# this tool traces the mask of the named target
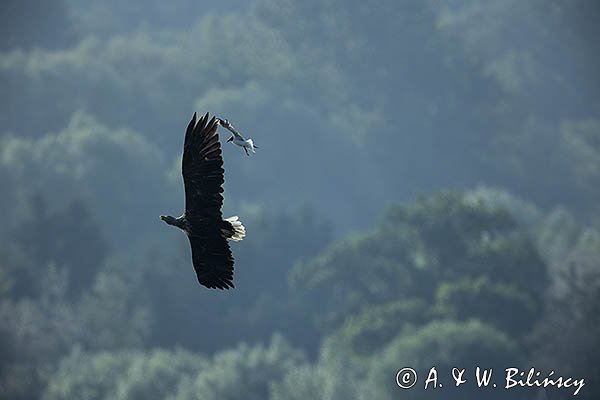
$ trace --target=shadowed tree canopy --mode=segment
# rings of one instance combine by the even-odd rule
[[[501,311],[506,304],[519,304],[525,314],[522,318],[532,317],[540,310],[543,294],[548,282],[546,266],[533,244],[522,231],[516,221],[504,210],[493,209],[483,204],[476,204],[455,192],[441,192],[430,198],[421,199],[411,204],[396,204],[390,207],[381,222],[371,231],[336,242],[318,256],[307,262],[297,264],[291,272],[292,283],[306,297],[305,301],[316,306],[315,322],[323,326],[338,326],[347,314],[367,310],[369,306],[401,300],[420,299],[427,302],[434,302],[436,298],[450,301],[444,305],[455,311],[460,309],[460,318],[479,317],[486,321],[502,324],[490,316]],[[489,277],[490,282],[483,281],[486,291],[479,291],[477,281],[483,277]],[[492,296],[494,301],[488,299],[480,304],[481,296]]]
[[[23,220],[18,223],[11,241],[21,251],[28,256],[22,268],[15,272],[19,278],[15,291],[21,294],[29,293],[33,290],[40,290],[46,283],[40,277],[41,272],[49,265],[53,265],[60,269],[66,270],[68,283],[67,287],[69,296],[75,296],[85,289],[89,289],[108,253],[108,245],[86,204],[80,200],[76,200],[55,211],[49,211],[45,199],[39,193],[32,196],[29,201],[29,215]]]

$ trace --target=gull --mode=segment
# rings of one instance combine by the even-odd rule
[[[232,133],[232,135],[227,141],[239,146],[243,148],[247,156],[249,156],[249,149],[253,154],[258,147],[258,146],[254,145],[252,138],[245,139],[232,125],[227,119],[218,119],[218,123]]]

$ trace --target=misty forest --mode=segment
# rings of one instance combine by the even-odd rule
[[[576,399],[600,399],[600,4],[594,0],[423,0],[383,1],[333,0],[175,1],[3,0],[0,13],[0,399],[338,400],[357,399],[573,399],[575,387],[478,388],[472,381],[476,365],[501,374],[508,366],[586,380]],[[179,215],[183,209],[182,151],[185,129],[194,112],[226,118],[261,147],[251,157],[227,141],[228,132],[220,130],[225,172],[223,216],[240,215],[248,236],[231,246],[235,261],[235,290],[210,290],[197,283],[186,236],[158,220],[160,214]],[[410,391],[400,388],[395,374],[407,366],[418,372],[418,383]],[[425,378],[434,365],[444,388],[424,390]],[[468,383],[455,389],[450,372],[453,367],[465,368]]]

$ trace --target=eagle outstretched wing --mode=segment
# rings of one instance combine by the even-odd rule
[[[218,120],[214,117],[209,121],[208,113],[198,120],[195,112],[186,130],[182,163],[182,171],[185,189],[185,214],[188,226],[186,230],[191,246],[193,264],[200,284],[212,288],[226,289],[233,288],[233,268],[234,260],[228,243],[221,231],[223,225],[222,212],[224,173],[220,142],[217,132]]]

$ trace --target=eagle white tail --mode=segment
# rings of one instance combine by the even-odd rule
[[[230,229],[224,229],[222,230],[226,238],[233,241],[241,241],[245,237],[246,233],[245,228],[241,222],[238,216],[233,216],[225,219],[230,225]]]

